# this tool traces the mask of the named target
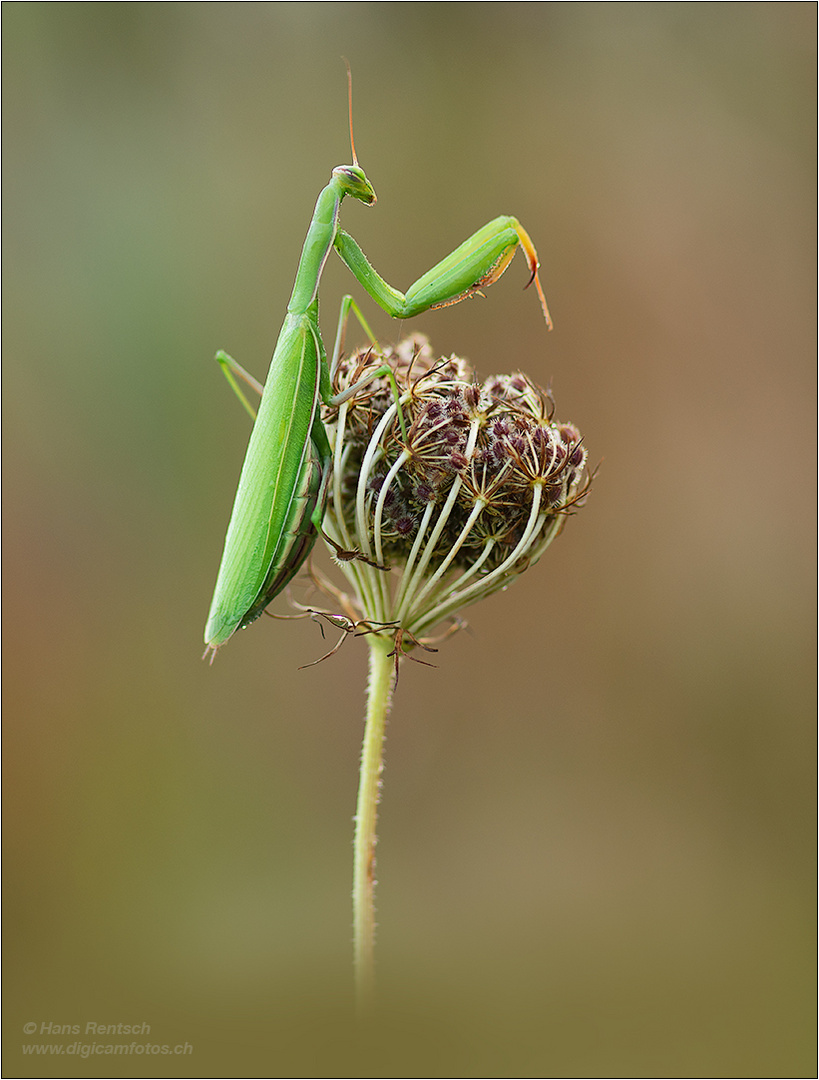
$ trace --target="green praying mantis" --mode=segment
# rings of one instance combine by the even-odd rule
[[[373,269],[356,241],[338,225],[341,203],[347,195],[373,206],[377,195],[357,160],[353,139],[351,79],[347,70],[352,165],[336,166],[326,187],[319,194],[300,259],[293,290],[273,356],[242,468],[205,633],[206,655],[212,656],[238,630],[254,621],[307,560],[321,528],[333,455],[320,416],[320,402],[336,406],[360,390],[362,382],[334,397],[331,379],[340,358],[342,327],[353,300],[345,297],[336,344],[330,366],[318,327],[318,292],[324,265],[333,248],[364,289],[391,316],[404,319],[434,308],[455,304],[497,281],[520,247],[532,272],[527,286],[535,283],[548,329],[552,323],[538,276],[539,259],[530,237],[515,217],[501,216],[486,224],[402,293],[392,287]],[[368,379],[391,372],[382,368]]]

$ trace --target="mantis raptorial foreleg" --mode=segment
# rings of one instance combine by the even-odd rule
[[[362,285],[383,309],[394,317],[408,318],[430,309],[454,304],[492,284],[502,275],[519,246],[527,259],[531,275],[528,284],[535,283],[548,329],[552,326],[547,304],[539,281],[537,253],[527,233],[515,217],[503,216],[495,219],[476,232],[402,293],[391,286],[375,271],[355,240],[343,230],[339,229],[334,242],[338,254]]]

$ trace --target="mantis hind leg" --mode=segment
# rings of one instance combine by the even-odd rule
[[[239,364],[223,350],[219,350],[215,357],[220,366],[225,377],[236,395],[253,420],[256,418],[256,411],[248,400],[237,381],[237,376],[246,383],[261,397],[264,387]]]

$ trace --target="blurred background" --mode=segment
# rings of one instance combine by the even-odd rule
[[[815,265],[815,4],[311,3],[3,4],[5,214],[6,1076],[807,1076],[812,1074]],[[298,671],[327,649],[314,624],[260,621],[203,665],[201,637],[249,426],[212,358],[223,347],[263,379],[318,191],[349,153],[344,55],[353,66],[356,148],[380,199],[374,209],[346,202],[341,219],[388,281],[402,288],[496,214],[516,214],[536,242],[556,330],[548,336],[521,260],[487,296],[398,325],[365,297],[364,311],[383,341],[420,329],[442,354],[457,349],[483,374],[523,369],[554,391],[559,419],[576,422],[601,469],[588,502],[525,582],[469,611],[470,629],[444,644],[433,668],[404,665],[388,733],[378,864],[380,1025],[360,1041],[351,1028],[351,841],[366,669],[364,643],[350,642],[328,663]],[[194,1046],[186,1056],[31,1060],[23,1042],[74,1043],[42,1032],[46,1024],[86,1024],[148,1023],[138,1042]],[[332,256],[321,286],[325,334],[331,338],[342,294],[359,286]]]

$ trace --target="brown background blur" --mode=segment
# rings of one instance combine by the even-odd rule
[[[8,4],[3,5],[5,217],[6,1073],[17,1076],[808,1076],[812,1074],[814,335],[815,4]],[[200,662],[202,632],[249,425],[211,358],[220,346],[264,377],[317,192],[349,153],[344,55],[354,68],[357,152],[380,198],[373,210],[347,202],[341,219],[388,280],[403,288],[490,217],[514,212],[536,240],[556,331],[547,336],[522,261],[482,300],[414,319],[440,352],[458,349],[484,374],[521,368],[554,390],[560,418],[577,422],[601,471],[588,503],[525,582],[471,610],[470,629],[442,647],[435,669],[405,665],[390,725],[379,845],[379,967],[384,1012],[377,1033],[358,1045],[350,1027],[350,855],[366,660],[360,641],[317,668],[297,670],[324,650],[315,626],[262,621],[228,645],[211,669]],[[90,1023],[149,1023],[139,1042],[193,1045],[192,1056],[31,1059],[22,1043],[78,1041],[41,1036],[41,1025]],[[333,257],[322,284],[325,335],[331,335],[342,293],[360,288]],[[406,329],[365,301],[377,335],[388,340]]]

